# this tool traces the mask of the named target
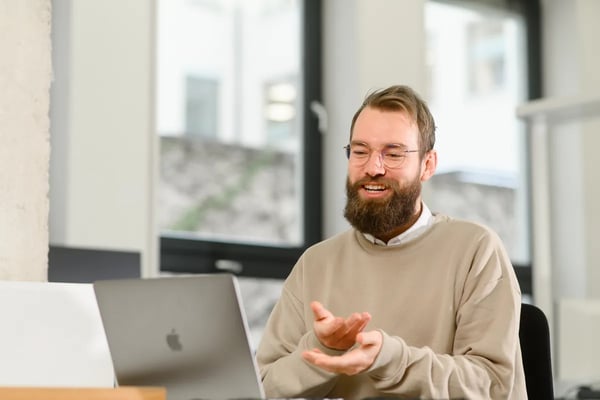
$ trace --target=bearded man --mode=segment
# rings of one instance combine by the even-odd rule
[[[257,358],[266,394],[271,398],[340,398],[355,399],[378,397],[501,399],[526,399],[526,392],[518,334],[521,296],[514,271],[501,241],[495,233],[481,225],[431,212],[421,198],[421,185],[434,174],[437,164],[434,120],[425,102],[410,87],[398,85],[370,93],[353,117],[349,143],[345,148],[348,157],[347,204],[343,214],[353,228],[317,244],[305,251],[286,280],[280,297],[269,318],[257,352]]]

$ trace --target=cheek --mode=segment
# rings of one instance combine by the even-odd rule
[[[350,183],[353,183],[361,179],[365,176],[361,169],[357,168],[348,167],[347,174]]]
[[[400,187],[404,188],[410,185],[414,182],[420,180],[420,171],[403,171],[402,173],[398,173],[392,176],[391,174],[388,178],[392,179],[397,182]]]
[[[405,184],[415,182],[413,181],[421,180],[425,172],[420,163],[418,164],[412,165],[408,167],[401,171],[397,177],[398,180]]]

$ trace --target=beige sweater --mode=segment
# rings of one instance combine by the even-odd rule
[[[520,305],[520,290],[511,264],[499,238],[491,231],[477,224],[436,215],[432,226],[418,238],[398,246],[386,247],[371,244],[360,232],[350,230],[310,247],[298,261],[285,283],[281,296],[270,317],[257,352],[257,358],[267,396],[273,398],[307,397],[332,398],[398,397],[492,399],[527,399],[518,336]],[[373,317],[366,330],[380,329],[383,333],[383,346],[373,365],[367,371],[355,376],[338,375],[324,371],[307,363],[301,356],[302,351],[317,347],[329,354],[341,354],[320,344],[312,332],[313,316],[309,303],[316,299],[337,316],[347,316],[353,312],[368,311]]]

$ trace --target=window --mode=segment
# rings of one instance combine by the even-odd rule
[[[531,293],[530,245],[527,143],[525,128],[516,118],[516,107],[531,98],[539,97],[539,35],[536,31],[539,26],[539,7],[536,1],[441,1],[429,0],[426,5],[428,88],[427,99],[435,117],[438,133],[436,147],[440,152],[438,170],[426,188],[425,199],[432,210],[481,222],[493,228],[503,240],[515,267],[524,293]]]
[[[265,85],[265,104],[264,115],[266,122],[267,137],[270,142],[277,143],[284,145],[287,141],[292,145],[297,140],[298,134],[296,127],[296,108],[295,103],[297,96],[297,85],[294,79],[281,80],[283,81],[269,82]]]
[[[164,271],[193,273],[227,271],[246,276],[284,278],[304,249],[321,239],[320,140],[315,116],[306,112],[311,101],[320,101],[320,0],[158,0],[157,101],[157,129],[160,140],[160,175],[158,209],[161,238],[160,269]]]
[[[218,131],[217,123],[218,97],[218,90],[219,88],[217,80],[191,76],[186,78],[185,95],[186,99],[185,106],[185,129],[183,133],[186,135],[198,136],[206,138],[215,138]]]

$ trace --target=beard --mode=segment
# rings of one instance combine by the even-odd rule
[[[362,179],[352,184],[348,177],[346,183],[347,202],[344,211],[344,216],[354,228],[364,233],[379,237],[409,223],[415,216],[416,204],[421,192],[421,182],[418,176],[401,188],[397,181],[381,178],[377,179],[369,178]],[[375,182],[385,184],[393,190],[392,195],[384,199],[361,199],[359,192],[360,188],[367,182]]]

